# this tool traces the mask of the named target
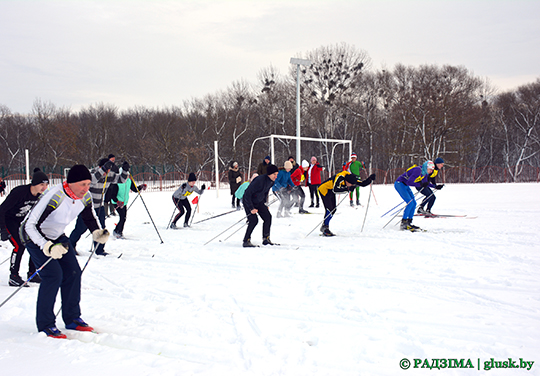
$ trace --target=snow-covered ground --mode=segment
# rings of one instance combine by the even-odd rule
[[[271,239],[282,245],[247,249],[240,247],[245,227],[225,241],[235,228],[205,246],[205,242],[244,217],[242,210],[180,230],[166,230],[173,208],[171,192],[143,193],[143,198],[164,242],[160,240],[139,197],[129,211],[125,231],[126,240],[110,240],[105,247],[113,255],[92,259],[82,277],[82,315],[100,334],[67,331],[59,318],[57,324],[72,340],[56,340],[35,331],[36,285],[23,289],[0,309],[0,375],[8,375],[232,375],[423,375],[432,374],[457,375],[540,375],[540,184],[486,184],[478,185],[447,185],[438,193],[434,213],[463,214],[476,218],[416,218],[414,223],[429,231],[425,233],[401,232],[393,222],[383,229],[389,218],[380,216],[401,201],[393,186],[374,186],[364,231],[360,232],[370,189],[361,188],[363,208],[350,208],[346,199],[329,226],[338,236],[329,239],[318,236],[323,209],[311,209],[315,214],[273,220]],[[193,222],[230,210],[230,192],[221,190],[217,199],[215,190],[205,192]],[[534,361],[531,370],[485,369],[509,358],[517,364]],[[8,286],[8,262],[0,266],[0,302],[15,290]],[[79,244],[81,266],[88,260],[91,238],[83,238]],[[0,262],[8,259],[11,249],[5,241],[0,248]],[[260,244],[261,222],[254,231],[253,242]],[[427,369],[426,365],[454,366],[440,371]],[[106,223],[111,232],[118,217],[114,217]],[[411,362],[410,370],[401,370],[405,358]],[[21,275],[26,276],[27,261],[24,257]]]

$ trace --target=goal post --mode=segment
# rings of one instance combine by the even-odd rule
[[[331,158],[331,163],[330,168],[333,168],[334,162],[334,155],[335,147],[340,144],[349,144],[349,155],[352,154],[352,140],[329,139],[323,138],[317,138],[297,136],[277,135],[266,136],[257,138],[253,141],[250,152],[248,171],[249,173],[251,170],[253,150],[255,143],[260,140],[270,138],[271,155],[270,155],[272,164],[275,164],[274,139],[278,138],[295,140],[299,141],[303,141],[326,142],[335,143],[332,149]],[[330,170],[330,173],[332,176],[334,171]],[[297,163],[301,163],[301,161],[296,161]]]

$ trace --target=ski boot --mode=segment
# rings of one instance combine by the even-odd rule
[[[256,247],[256,245],[252,244],[250,240],[250,238],[249,238],[243,242],[243,247],[246,248]]]
[[[329,226],[323,225],[321,228],[322,236],[329,237],[334,236],[336,235],[329,230]]]
[[[274,243],[270,240],[269,236],[268,236],[264,238],[262,244],[265,245],[276,245],[276,243]]]

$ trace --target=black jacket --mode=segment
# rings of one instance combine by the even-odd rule
[[[243,203],[246,210],[250,211],[255,208],[267,201],[268,193],[270,189],[275,183],[266,175],[260,175],[253,180],[249,185],[244,193],[243,199]]]

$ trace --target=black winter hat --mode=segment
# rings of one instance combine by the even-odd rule
[[[48,179],[47,175],[40,170],[37,170],[33,175],[31,185],[34,186],[35,186],[42,183],[49,183],[49,179]]]
[[[73,183],[78,182],[84,180],[91,180],[91,175],[87,167],[83,165],[74,165],[70,170],[68,173],[67,179],[67,183]]]
[[[113,154],[109,154],[108,157],[108,159],[115,158],[115,155]]]
[[[196,176],[192,171],[189,175],[188,180],[188,182],[195,181],[197,180]]]
[[[351,184],[358,184],[357,178],[356,175],[352,174],[347,174],[345,177],[345,181]]]
[[[267,167],[267,175],[270,175],[274,173],[278,172],[278,167],[272,164],[269,164]]]

